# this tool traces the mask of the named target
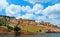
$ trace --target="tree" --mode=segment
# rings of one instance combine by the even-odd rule
[[[14,27],[12,27],[8,25],[7,27],[9,31],[14,29],[12,28]]]
[[[1,19],[0,20],[0,26],[5,26],[6,24],[6,22],[4,18],[3,18]]]
[[[2,20],[0,18],[0,26],[2,26]]]
[[[17,31],[22,30],[17,26],[15,26],[14,29],[14,31]]]
[[[17,36],[17,34],[19,34],[21,33],[17,31],[21,30],[21,28],[17,26],[16,27],[15,25],[14,30]]]

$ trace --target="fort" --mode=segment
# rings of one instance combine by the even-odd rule
[[[49,32],[60,32],[60,27],[59,27],[48,22],[35,22],[35,20],[21,19],[23,18],[17,19],[14,17],[4,16],[0,16],[0,19],[4,19],[6,23],[6,25],[8,25],[12,27],[16,26],[16,25],[20,27],[21,28],[20,32],[22,33],[20,34],[36,34]],[[3,30],[4,28],[0,31],[3,31],[2,34],[4,31]],[[14,33],[13,29],[12,32]],[[1,28],[2,28],[2,27],[1,26]],[[5,29],[5,31],[6,31],[6,30]],[[12,33],[11,32],[11,34],[12,34]]]

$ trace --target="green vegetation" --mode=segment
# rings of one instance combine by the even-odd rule
[[[6,22],[4,18],[3,18],[1,19],[0,20],[0,26],[5,26],[6,24]]]
[[[15,29],[13,30],[19,32],[17,31],[21,30],[21,28],[17,26],[16,26],[13,28]]]
[[[27,32],[45,32],[46,30],[46,29],[39,26],[27,25],[24,26],[23,27],[22,25],[21,30],[25,30]]]
[[[9,31],[13,30],[13,27],[12,27],[8,25],[7,27]]]
[[[15,34],[16,35],[20,34],[20,32],[17,32],[21,30],[20,26],[19,28],[17,24],[14,28]]]

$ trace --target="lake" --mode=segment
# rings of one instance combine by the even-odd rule
[[[0,37],[60,37],[60,33],[46,33],[48,34],[44,34],[34,35],[0,35]]]

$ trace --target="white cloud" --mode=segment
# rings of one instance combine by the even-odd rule
[[[13,16],[17,18],[18,20],[18,18],[31,19],[36,18],[35,15],[36,17],[35,13],[36,14],[43,13],[41,11],[43,10],[43,6],[41,4],[37,4],[32,7],[34,8],[32,8],[29,6],[23,6],[11,4],[12,5],[9,5],[6,9],[6,15],[9,16]],[[26,13],[24,14],[26,15],[21,15],[20,11],[21,13],[21,11]],[[34,12],[35,14],[33,14]]]
[[[45,21],[47,19],[46,16],[39,16],[35,17],[36,19],[36,21]]]
[[[60,17],[57,15],[49,15],[49,19],[56,19]]]
[[[53,19],[53,18],[57,18],[60,17],[60,3],[58,4],[54,4],[56,5],[48,6],[45,10],[44,8],[44,13],[42,13],[46,15],[44,16],[48,16]]]
[[[22,18],[23,19],[30,19],[30,20],[34,19],[35,21],[35,17],[36,18],[34,14],[30,14],[26,13],[27,14],[23,15],[18,14],[16,17],[16,19]]]
[[[14,17],[16,17],[16,19],[22,18],[23,17],[19,14],[18,14]]]
[[[32,14],[26,14],[21,17],[24,19],[33,19],[34,15]]]
[[[60,24],[60,3],[50,6],[48,6],[48,7],[44,9],[40,9],[35,12],[35,14],[43,14],[45,16],[39,16],[35,17],[36,19],[36,21],[41,22],[39,21],[43,21],[47,22],[45,21],[50,22],[53,24],[58,25]],[[47,15],[48,18],[46,18]]]
[[[18,5],[11,4],[11,5],[6,8],[6,15],[9,16],[15,16],[19,14],[21,10],[21,7]]]
[[[18,20],[18,18],[29,19],[33,19],[37,21],[46,21],[50,22],[54,24],[54,23],[59,24],[60,24],[58,20],[56,20],[56,18],[60,18],[60,3],[50,6],[48,6],[48,7],[44,9],[44,7],[40,4],[35,4],[32,9],[30,6],[24,6],[16,5],[12,4],[7,7],[6,10],[6,15],[9,16],[15,16]],[[26,13],[23,15],[22,16],[20,12],[22,12],[21,11]],[[43,14],[45,16],[40,16],[36,14]],[[46,18],[47,15],[48,18]],[[56,21],[57,21],[57,22],[56,23]]]
[[[28,1],[28,2],[33,4],[38,3],[46,3],[50,1],[51,0],[25,0],[23,1]]]
[[[40,4],[35,4],[32,9],[30,6],[22,6],[21,8],[23,12],[32,13],[38,14],[39,13],[43,10],[43,6]],[[38,11],[39,11],[39,12],[38,13]]]
[[[52,20],[53,19],[48,19],[44,22],[50,22],[51,24],[60,26],[60,20],[56,19]]]
[[[49,6],[43,10],[43,13],[44,15],[50,17],[45,21],[51,22],[51,23],[56,25],[60,24],[60,3],[56,4],[51,6]]]
[[[40,3],[46,3],[55,4],[59,2],[60,2],[60,0],[23,0],[33,4]]]
[[[39,10],[34,13],[36,14],[43,14],[43,10]]]
[[[7,1],[8,0],[0,0],[0,11],[4,9],[9,5]]]
[[[31,10],[30,6],[22,6],[21,9],[23,12],[31,13],[32,9]]]
[[[10,5],[8,4],[7,0],[0,0],[0,12],[1,10],[5,9],[6,13],[7,16],[13,16],[16,17],[18,19],[18,18],[23,18],[23,19],[33,19],[40,22],[40,21],[47,21],[47,22],[51,22],[52,24],[56,24],[57,25],[60,24],[60,19],[59,19],[60,18],[60,3],[57,3],[58,4],[52,5],[52,6],[48,6],[47,8],[44,9],[43,5],[40,4],[36,4],[36,3],[47,3],[47,2],[51,2],[52,3],[53,2],[54,3],[58,2],[58,0],[52,1],[52,0],[24,0],[24,1],[27,1],[35,5],[33,6],[33,8],[31,8],[30,6],[20,6],[20,5],[14,5],[14,4],[12,4]],[[25,14],[24,15],[21,15],[21,13],[20,12],[22,11],[22,12],[25,12]],[[44,16],[40,16],[36,14],[43,14]],[[48,18],[45,17],[47,16]],[[33,13],[35,13],[33,14]],[[51,1],[52,1],[52,2]],[[57,19],[58,18],[58,19]]]
[[[40,4],[36,4],[34,5],[32,10],[35,11],[42,10],[43,8],[44,7]]]
[[[60,26],[60,20],[54,20],[50,22],[52,23],[52,24]]]
[[[32,20],[35,16],[32,14],[28,14],[26,13],[25,15],[21,15],[19,14],[15,16],[17,20],[18,19],[20,18],[25,19],[31,19]]]

